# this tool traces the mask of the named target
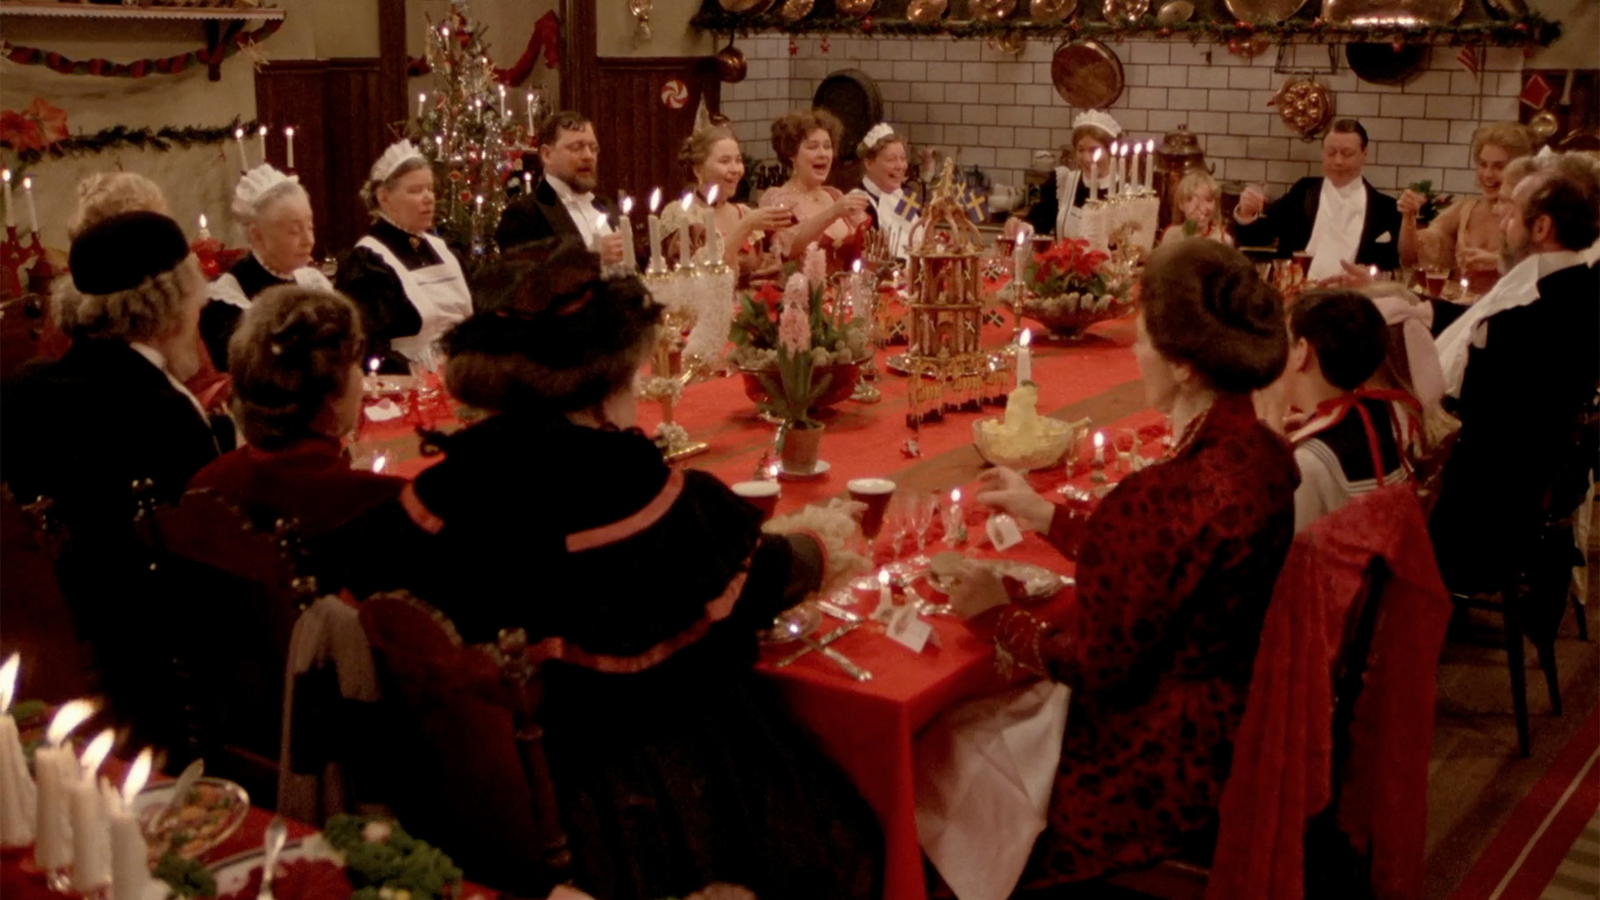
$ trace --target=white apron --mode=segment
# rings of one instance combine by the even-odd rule
[[[436,368],[437,358],[436,344],[451,327],[472,314],[471,295],[464,275],[454,255],[443,241],[435,236],[423,234],[422,238],[430,244],[443,262],[411,271],[380,241],[369,235],[360,239],[356,246],[366,248],[386,263],[397,275],[407,298],[417,310],[422,322],[418,335],[393,339],[391,347],[409,360],[431,371]]]
[[[247,310],[252,304],[251,298],[247,297],[237,279],[230,273],[225,273],[209,284],[208,291],[208,299],[215,300]],[[328,279],[317,269],[308,266],[297,269],[291,273],[294,283],[301,287],[331,291],[335,290]]]
[[[1077,169],[1060,166],[1055,169],[1058,210],[1055,232],[1057,240],[1082,237],[1082,209],[1073,204],[1082,173]]]
[[[866,180],[859,189],[872,203],[877,216],[878,226],[887,239],[890,253],[896,259],[908,259],[911,234],[916,212],[909,219],[897,209],[906,198],[903,189],[890,193],[882,192]]]

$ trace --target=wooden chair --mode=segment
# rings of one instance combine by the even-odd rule
[[[478,880],[523,896],[542,896],[566,875],[572,860],[545,757],[538,713],[543,688],[538,662],[521,631],[503,633],[498,646],[465,646],[449,619],[405,591],[374,595],[362,604],[361,620],[371,645],[384,697],[385,724],[392,735],[385,746],[405,754],[396,761],[395,788],[389,801],[413,833],[437,845]]]
[[[0,639],[0,658],[18,651],[22,662],[17,696],[57,703],[96,692],[91,649],[79,639],[77,626],[55,571],[69,537],[54,513],[52,500],[43,496],[21,503],[8,490],[0,490],[0,620],[4,626]]]

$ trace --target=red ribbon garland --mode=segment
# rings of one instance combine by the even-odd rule
[[[218,64],[247,45],[262,40],[276,32],[282,25],[282,19],[268,21],[255,31],[238,34],[214,49],[204,48],[164,58],[139,60],[132,63],[117,63],[99,58],[84,61],[68,59],[57,52],[13,45],[7,42],[0,46],[0,54],[12,62],[23,65],[43,65],[63,75],[92,75],[102,77],[121,77],[142,78],[150,74],[176,74],[185,71],[192,61],[207,65]]]
[[[523,53],[509,69],[495,69],[495,80],[499,83],[511,86],[519,85],[529,77],[537,60],[542,54],[546,68],[553,69],[559,66],[560,23],[554,11],[547,11],[536,23]],[[424,57],[408,58],[408,77],[414,77],[429,74],[432,70]],[[458,37],[463,43],[469,39],[467,35],[463,34]]]

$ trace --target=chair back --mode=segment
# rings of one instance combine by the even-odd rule
[[[54,704],[92,693],[92,657],[88,646],[79,639],[78,628],[55,571],[67,534],[51,513],[53,501],[42,497],[23,505],[7,490],[0,489],[0,621],[5,625],[0,641],[0,659],[18,651],[22,662],[18,695],[38,699]]]
[[[524,896],[543,896],[565,873],[571,862],[548,768],[544,763],[541,729],[537,717],[542,680],[524,638],[509,633],[499,647],[465,646],[448,617],[406,592],[391,592],[370,596],[361,606],[361,621],[371,645],[381,687],[385,729],[393,731],[389,745],[400,750],[387,799],[413,833],[437,845],[479,881]]]

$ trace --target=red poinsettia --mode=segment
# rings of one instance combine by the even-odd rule
[[[52,105],[41,97],[36,97],[22,113],[12,110],[0,111],[0,141],[17,151],[44,150],[56,142],[69,136],[66,111]]]
[[[754,299],[764,304],[770,315],[776,315],[780,309],[783,297],[783,291],[773,282],[768,281],[762,284],[755,292]]]
[[[1069,238],[1056,243],[1043,252],[1036,254],[1029,276],[1030,288],[1039,294],[1050,295],[1075,291],[1089,291],[1097,294],[1105,289],[1098,269],[1110,258],[1105,252],[1091,248],[1086,240]]]

